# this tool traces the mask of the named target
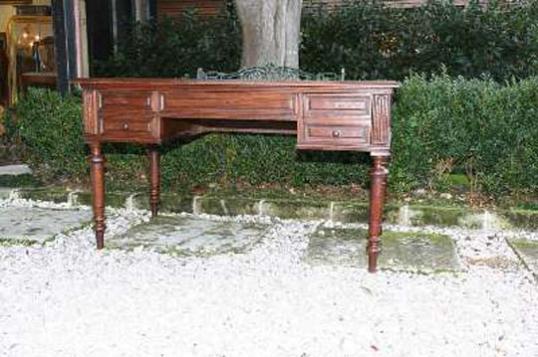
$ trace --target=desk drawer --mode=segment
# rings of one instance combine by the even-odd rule
[[[310,125],[306,127],[306,140],[326,140],[338,142],[349,140],[356,142],[367,143],[368,141],[369,127],[365,126],[357,126],[353,127],[341,126],[324,126]]]
[[[192,89],[188,91],[176,90],[164,93],[163,115],[179,118],[198,119],[257,120],[267,120],[290,121],[296,120],[297,109],[295,96],[289,93],[272,90],[247,90],[243,89],[239,91],[196,90]]]
[[[129,91],[119,90],[117,91],[105,91],[101,92],[99,120],[99,132],[106,140],[115,141],[151,141],[158,136],[158,122],[159,120],[154,111],[154,93],[147,91]]]
[[[152,133],[152,128],[153,118],[146,119],[142,120],[130,120],[126,119],[122,120],[104,120],[103,132],[106,133],[114,132],[137,133]]]
[[[298,148],[322,150],[363,150],[370,145],[371,117],[371,98],[368,94],[354,93],[313,93],[303,95],[303,114],[298,123]]]
[[[371,101],[369,95],[351,94],[343,93],[341,94],[310,94],[305,96],[304,109],[304,115],[308,118],[315,118],[332,117],[336,116],[342,118],[348,118],[365,119],[370,117],[371,113]]]
[[[150,92],[142,91],[107,91],[101,93],[101,102],[100,104],[103,116],[107,119],[115,122],[135,120],[140,120],[141,117],[146,117],[152,114],[152,95]]]
[[[149,117],[140,117],[128,119],[111,119],[105,118],[103,122],[102,131],[101,135],[106,139],[112,141],[132,141],[147,142],[156,140],[159,136],[159,119],[156,115]]]
[[[356,146],[356,147],[368,145],[369,143],[370,127],[366,125],[347,126],[341,125],[332,125],[328,126],[324,125],[310,125],[305,125],[302,137],[299,137],[299,145],[317,145],[321,146],[325,145],[332,146]]]

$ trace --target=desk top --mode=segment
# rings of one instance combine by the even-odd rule
[[[365,89],[379,89],[398,88],[400,84],[395,81],[310,81],[306,80],[290,81],[258,81],[236,80],[199,80],[175,78],[166,79],[162,78],[79,78],[72,82],[80,85],[84,88],[118,88],[141,89],[176,87],[186,86],[195,87],[233,87],[237,88],[246,87],[275,87],[280,88],[284,87],[295,88],[316,88]]]

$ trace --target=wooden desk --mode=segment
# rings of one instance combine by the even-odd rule
[[[150,205],[153,216],[158,214],[160,183],[159,155],[157,145],[180,136],[196,136],[213,132],[272,133],[297,136],[297,148],[301,150],[362,151],[371,153],[372,159],[368,250],[369,262],[369,271],[375,272],[380,240],[383,205],[387,175],[386,162],[390,154],[390,121],[392,94],[398,83],[389,81],[367,82],[333,82],[301,81],[293,82],[199,81],[167,79],[83,79],[76,81],[83,88],[84,122],[85,140],[91,150],[90,158],[96,240],[98,250],[104,247],[105,218],[104,157],[100,146],[105,142],[127,142],[147,145],[150,161]]]

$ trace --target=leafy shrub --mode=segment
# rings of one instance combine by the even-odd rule
[[[538,111],[538,77],[501,85],[490,79],[476,80],[452,79],[446,74],[427,79],[416,75],[406,80],[397,93],[397,100],[393,113],[393,159],[390,169],[390,184],[393,191],[406,192],[418,187],[437,186],[448,173],[462,173],[468,176],[474,187],[497,197],[506,193],[538,192],[538,124],[535,119]],[[328,153],[295,151],[295,138],[266,135],[235,135],[213,134],[189,143],[173,143],[163,148],[162,181],[165,189],[185,189],[199,184],[206,185],[213,183],[229,185],[239,182],[254,184],[275,183],[288,186],[360,184],[368,185],[369,156],[361,153]],[[86,152],[81,133],[80,100],[75,97],[62,98],[52,91],[32,89],[17,107],[17,126],[22,140],[26,145],[31,164],[44,179],[68,178],[72,180],[88,180],[88,166],[85,160]],[[123,145],[110,145],[105,148],[108,163],[107,188],[135,189],[144,185],[147,162],[142,148]]]
[[[77,177],[86,169],[84,160],[85,150],[82,139],[81,102],[79,98],[73,97],[62,98],[57,92],[30,88],[24,99],[20,100],[16,108],[16,122],[9,126],[17,125],[10,131],[15,131],[21,138],[24,144],[28,163],[37,170],[38,175],[42,176],[46,180]]]
[[[12,120],[13,114],[10,109],[4,110],[0,109],[0,165],[3,164],[16,162],[20,160],[21,154],[20,145],[17,145],[16,139],[16,130],[13,125],[14,121]]]
[[[380,3],[360,1],[333,13],[323,10],[305,15],[303,19],[303,37],[301,55],[301,67],[313,71],[339,71],[343,66],[352,79],[402,79],[412,72],[425,73],[438,73],[443,65],[447,73],[453,76],[461,75],[467,78],[478,77],[484,74],[498,80],[508,79],[514,76],[521,78],[537,74],[538,61],[538,3],[533,2],[521,7],[502,5],[492,1],[486,8],[473,1],[464,10],[446,2],[432,2],[427,5],[413,9],[398,9],[385,7]]]
[[[95,63],[94,70],[95,74],[105,76],[162,77],[182,77],[195,75],[198,68],[225,71],[236,70],[240,64],[241,43],[239,23],[233,9],[228,9],[222,16],[207,18],[199,18],[194,11],[187,12],[177,21],[167,18],[157,23],[135,24],[128,28],[124,37],[118,45],[118,50],[115,56],[104,62]]]
[[[402,80],[411,73],[439,73],[443,64],[448,75],[470,78],[486,75],[500,81],[516,77],[521,78],[538,74],[538,2],[530,2],[525,5],[508,7],[492,1],[487,7],[480,6],[475,2],[463,9],[446,2],[433,2],[415,9],[401,9],[384,7],[381,2],[356,1],[334,12],[324,9],[305,11],[302,19],[300,59],[302,69],[311,72],[340,72],[341,68],[345,68],[348,79],[387,79]],[[126,39],[119,43],[117,54],[109,60],[97,65],[93,74],[100,76],[182,77],[186,74],[193,77],[199,67],[209,70],[232,71],[239,69],[241,53],[241,31],[235,11],[230,7],[221,17],[199,18],[194,11],[186,13],[178,20],[167,19],[159,23],[134,25]]]
[[[428,81],[418,75],[410,77],[398,92],[398,102],[394,110],[393,133],[393,143],[394,161],[392,167],[392,178],[397,179],[399,187],[413,187],[434,184],[450,173],[463,173],[468,176],[473,186],[496,196],[506,193],[527,191],[532,192],[538,191],[538,126],[536,115],[538,108],[538,78],[510,82],[502,85],[490,79],[478,80],[466,80],[461,77],[452,79],[445,74]]]

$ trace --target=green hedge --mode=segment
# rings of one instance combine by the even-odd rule
[[[337,71],[343,66],[352,79],[402,79],[412,73],[439,73],[441,63],[449,75],[456,76],[461,75],[467,78],[479,77],[485,74],[497,80],[509,79],[513,76],[524,78],[538,73],[538,2],[533,1],[521,6],[507,6],[493,0],[485,7],[472,0],[466,8],[453,6],[450,2],[436,1],[414,9],[399,9],[384,7],[380,2],[356,1],[352,7],[332,13],[322,9],[316,13],[306,15],[303,20],[303,32],[301,54],[301,67],[312,72]]]
[[[62,98],[56,91],[30,89],[24,99],[19,101],[17,107],[9,112],[4,119],[7,130],[7,135],[14,141],[22,141],[25,147],[22,155],[33,168],[37,169],[37,174],[46,181],[61,179],[77,179],[85,169],[84,160],[85,151],[82,140],[81,101],[75,97]]]
[[[496,196],[506,193],[527,192],[538,192],[538,120],[538,76],[520,81],[513,81],[502,85],[492,80],[466,80],[462,78],[452,79],[445,75],[436,77],[429,81],[419,76],[408,78],[398,93],[398,103],[395,107],[393,125],[393,149],[395,160],[392,166],[392,177],[400,187],[415,187],[419,185],[441,185],[449,173],[462,173],[468,176],[473,187]]]
[[[385,7],[376,2],[358,1],[338,11],[306,11],[302,18],[300,60],[302,69],[314,73],[339,72],[343,66],[349,79],[385,79],[402,80],[411,73],[439,73],[443,64],[448,75],[462,75],[467,78],[478,77],[485,74],[497,80],[507,80],[514,76],[520,78],[538,74],[538,2],[532,1],[526,5],[505,7],[493,1],[486,8],[474,2],[464,9],[452,5],[448,2],[436,2],[414,9],[398,9]],[[185,75],[195,76],[198,67],[208,70],[234,71],[239,68],[241,53],[241,30],[232,6],[222,16],[206,19],[197,17],[195,13],[188,12],[178,21],[166,20],[157,24],[134,25],[127,36],[118,45],[118,53],[109,60],[96,65],[94,75],[101,76],[181,77]]]
[[[449,173],[466,174],[476,190],[496,196],[504,194],[538,192],[538,125],[536,119],[538,112],[538,77],[502,85],[490,80],[468,80],[441,75],[428,80],[419,76],[410,77],[397,92],[397,101],[393,114],[393,159],[390,169],[390,184],[394,192],[406,192],[419,187],[443,188]],[[265,135],[223,135],[216,134],[182,145],[175,143],[163,148],[162,177],[164,189],[184,189],[197,185],[247,183],[255,185],[273,183],[285,186],[367,184],[370,160],[366,154],[356,153],[295,152],[295,138]],[[75,97],[62,98],[56,93],[44,90],[30,89],[28,95],[18,103],[16,128],[21,139],[26,145],[31,164],[45,180],[67,179],[74,181],[88,179],[88,169],[85,160],[86,151],[81,134],[80,99]],[[144,177],[147,163],[143,149],[124,145],[112,145],[106,148],[109,170],[107,174],[108,187],[129,189],[145,185]]]
[[[174,77],[195,76],[198,68],[222,71],[233,71],[240,67],[241,41],[240,26],[234,11],[230,8],[223,16],[206,18],[199,18],[195,12],[186,12],[178,22],[169,18],[157,23],[140,24],[134,24],[126,30],[125,36],[118,44],[118,49],[115,55],[106,61],[93,64],[94,75],[120,77],[124,76],[141,77]]]

